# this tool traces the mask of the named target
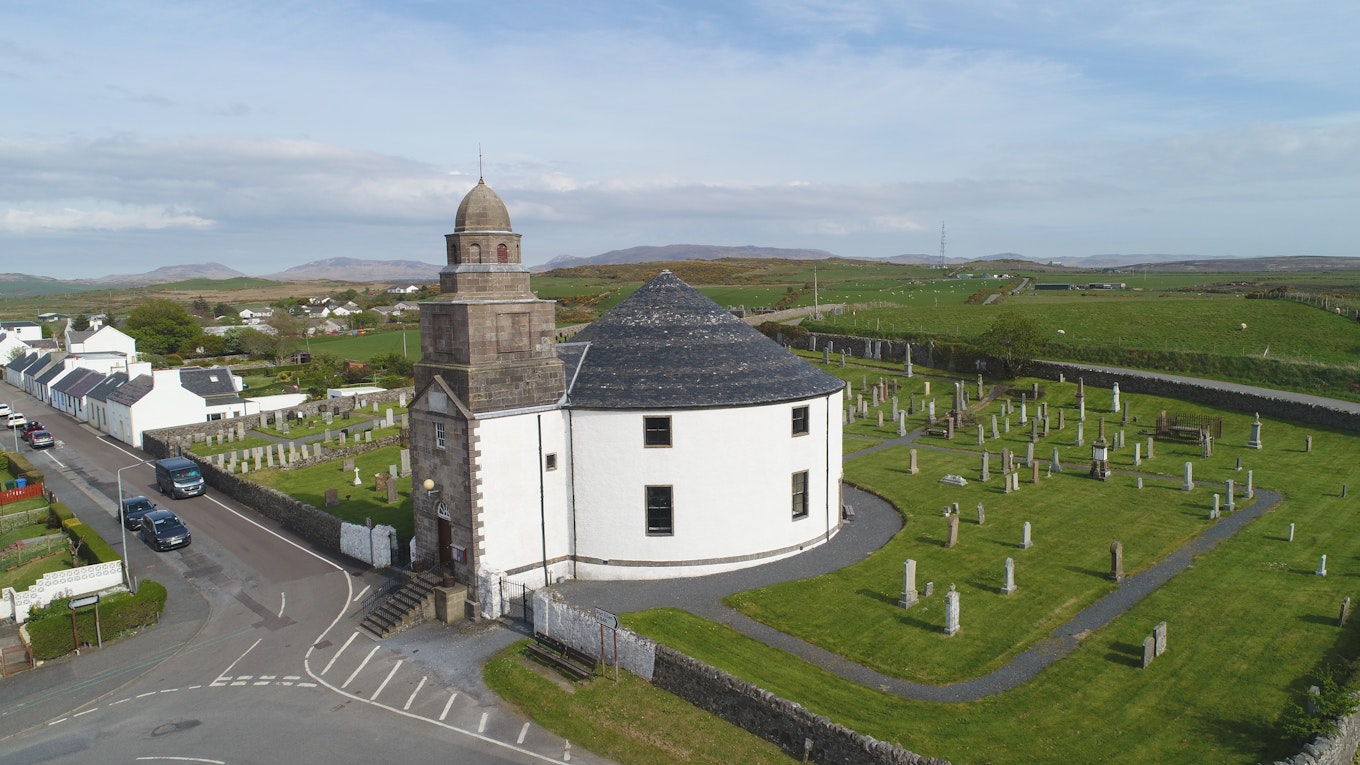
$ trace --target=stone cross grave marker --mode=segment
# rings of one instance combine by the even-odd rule
[[[363,484],[362,480],[360,476],[360,469],[357,467],[353,468],[354,477],[352,485],[357,486],[362,486]]]

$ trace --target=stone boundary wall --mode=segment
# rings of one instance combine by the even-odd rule
[[[950,765],[946,760],[920,756],[892,744],[867,737],[724,672],[623,628],[618,630],[619,666],[696,706],[773,743],[795,758],[823,765]],[[545,588],[534,593],[534,628],[591,655],[600,656],[600,627],[593,614],[584,612],[564,602],[560,594]],[[612,640],[607,631],[605,656],[612,661]]]
[[[1276,761],[1275,765],[1350,765],[1354,760],[1357,749],[1360,744],[1360,713],[1337,720],[1337,732],[1331,735],[1319,736],[1304,745],[1300,753],[1282,761]]]
[[[1360,406],[1343,401],[1329,406],[1326,399],[1282,392],[1273,395],[1255,392],[1246,386],[1216,381],[1195,381],[1165,374],[1132,370],[1120,371],[1079,364],[1041,361],[1033,363],[1032,376],[1056,379],[1061,374],[1074,381],[1080,376],[1087,384],[1110,389],[1114,383],[1119,382],[1121,394],[1140,393],[1184,400],[1194,403],[1246,413],[1258,412],[1264,416],[1353,431],[1360,431]],[[1267,431],[1263,440],[1270,438]]]
[[[248,430],[253,428],[265,418],[272,420],[281,416],[286,409],[233,418],[221,419],[145,431],[143,438],[150,436],[158,442],[164,444],[167,451],[157,456],[175,456],[190,449],[193,443],[203,441],[204,436],[240,426]],[[309,416],[319,416],[326,410],[338,409],[339,413],[354,412],[361,398],[365,404],[396,402],[404,395],[409,403],[413,396],[413,387],[407,387],[358,397],[350,396],[312,401],[288,409]],[[152,449],[144,447],[148,452]]]

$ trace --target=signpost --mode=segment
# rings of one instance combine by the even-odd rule
[[[617,615],[597,607],[594,611],[595,618],[600,627],[600,663],[605,665],[604,645],[604,631],[606,627],[610,629],[613,636],[613,658],[615,682],[618,683],[618,656],[617,633],[619,623]]]
[[[90,606],[94,606],[95,621],[98,647],[102,648],[102,634],[97,606],[100,599],[99,594],[94,594],[68,600],[68,607],[71,613],[74,645],[77,655],[79,654],[79,643],[76,613],[78,609]]]

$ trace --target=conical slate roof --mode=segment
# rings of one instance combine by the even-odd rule
[[[571,407],[598,409],[651,409],[747,406],[800,400],[827,395],[841,389],[845,383],[804,361],[743,322],[666,270],[573,338],[576,343],[588,343],[567,396]],[[573,364],[568,364],[568,380],[573,378]]]

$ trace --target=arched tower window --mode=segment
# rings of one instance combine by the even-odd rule
[[[503,264],[508,263],[508,247],[503,243],[497,245],[497,262]]]
[[[478,244],[474,243],[470,245],[470,262],[475,263],[480,263],[481,261],[480,245]]]

